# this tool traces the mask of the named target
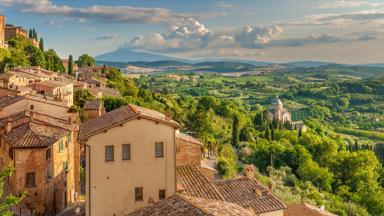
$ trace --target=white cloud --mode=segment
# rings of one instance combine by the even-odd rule
[[[235,38],[238,43],[244,47],[253,48],[255,48],[263,46],[267,44],[272,40],[276,38],[283,30],[278,26],[257,26],[253,27],[249,26],[246,26],[243,30],[243,31],[237,34],[236,34]]]
[[[370,2],[366,1],[348,0],[337,0],[339,1],[334,1],[320,4],[315,8],[322,9],[327,9],[346,8],[365,7],[375,7],[384,6],[384,3],[382,2]]]
[[[219,7],[224,8],[231,8],[232,6],[232,5],[224,1],[218,1],[217,4]]]

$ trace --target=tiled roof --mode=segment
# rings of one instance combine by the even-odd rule
[[[284,210],[284,216],[336,216],[336,215],[320,209],[314,206],[310,205],[306,203],[298,203],[300,204],[295,204],[288,206],[288,208]]]
[[[156,216],[220,216],[253,216],[253,213],[235,204],[222,201],[205,199],[180,195],[177,194],[159,202],[155,203],[129,214],[131,216],[149,216],[147,215]]]
[[[180,193],[185,195],[209,199],[224,200],[224,198],[219,191],[215,184],[209,181],[209,180],[200,169],[198,165],[188,165],[184,166],[179,166],[176,168],[177,182],[183,189]]]
[[[138,106],[132,105],[127,105],[114,110],[103,115],[99,117],[88,121],[81,124],[79,134],[79,140],[85,139],[91,136],[100,132],[124,123],[130,120],[137,118],[143,118],[156,121],[160,123],[168,124],[174,127],[178,128],[179,124],[171,119],[167,119],[164,114],[159,113],[159,112],[143,108]]]
[[[0,100],[0,109],[2,109],[21,100],[25,97],[19,96],[4,96],[6,97],[1,97]]]
[[[86,101],[83,107],[84,110],[99,110],[102,106],[102,101],[100,100],[94,100],[90,101]]]
[[[11,132],[7,134],[2,135],[5,141],[13,147],[16,148],[46,147],[54,143],[65,136],[69,134],[69,131],[60,128],[49,126],[43,124],[32,122],[27,122],[17,127],[13,128]]]
[[[230,202],[235,203],[245,208],[251,208],[257,214],[279,210],[285,209],[286,205],[270,193],[267,189],[254,179],[253,178],[242,178],[234,179],[218,181],[214,182],[220,192],[224,197],[226,201]]]
[[[189,142],[196,144],[203,145],[204,145],[204,144],[200,142],[200,141],[193,137],[189,135],[182,133],[178,133],[177,135],[176,133],[176,138],[179,139]]]

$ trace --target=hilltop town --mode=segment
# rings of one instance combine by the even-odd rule
[[[242,92],[233,97],[240,90],[226,91],[224,83],[231,85],[233,81],[226,80],[219,84],[219,75],[189,74],[177,75],[172,73],[152,76],[145,74],[136,78],[127,77],[117,68],[105,65],[98,65],[91,56],[84,54],[76,61],[71,57],[60,59],[53,50],[48,51],[44,49],[43,39],[38,39],[36,29],[28,31],[10,24],[5,24],[5,17],[0,16],[0,48],[10,55],[0,56],[1,67],[0,82],[0,164],[2,171],[12,167],[13,172],[5,181],[4,194],[20,196],[21,200],[9,209],[15,215],[79,215],[96,216],[112,215],[116,216],[163,215],[254,215],[264,216],[347,215],[354,210],[357,215],[368,215],[366,208],[371,212],[379,212],[380,197],[373,194],[382,192],[380,179],[384,176],[370,143],[357,144],[356,137],[345,137],[327,129],[327,121],[338,121],[323,108],[316,105],[311,119],[300,118],[289,110],[295,108],[294,95],[277,91],[275,86],[268,89],[274,96],[268,95],[263,104],[250,103],[245,105],[242,101],[255,99],[245,97]],[[27,54],[30,46],[35,47],[42,56],[39,62],[27,55],[23,65],[14,59],[20,45]],[[364,203],[360,198],[351,203],[348,198],[357,197],[367,197],[375,208],[361,207]],[[346,161],[355,159],[362,162],[347,169]],[[267,87],[247,82],[244,86],[263,89]],[[365,181],[373,185],[369,192],[362,189]],[[347,112],[342,101],[337,101],[338,109]],[[202,88],[203,81],[208,86],[215,86],[208,90]],[[315,115],[321,116],[322,120],[313,119]]]

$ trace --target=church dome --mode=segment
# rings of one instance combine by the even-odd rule
[[[282,108],[283,106],[282,102],[281,101],[277,95],[273,103],[274,108],[275,107],[279,107]]]

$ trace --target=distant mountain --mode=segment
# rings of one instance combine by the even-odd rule
[[[97,56],[96,55],[96,60],[98,61],[123,62],[133,62],[142,61],[146,62],[163,61],[184,61],[183,59],[179,59],[170,57],[163,55],[145,52],[137,51],[131,49],[125,48],[119,48],[117,50]]]
[[[335,63],[329,62],[313,61],[296,61],[294,62],[290,62],[282,64],[284,65],[298,67],[316,67],[328,65],[333,64]]]

